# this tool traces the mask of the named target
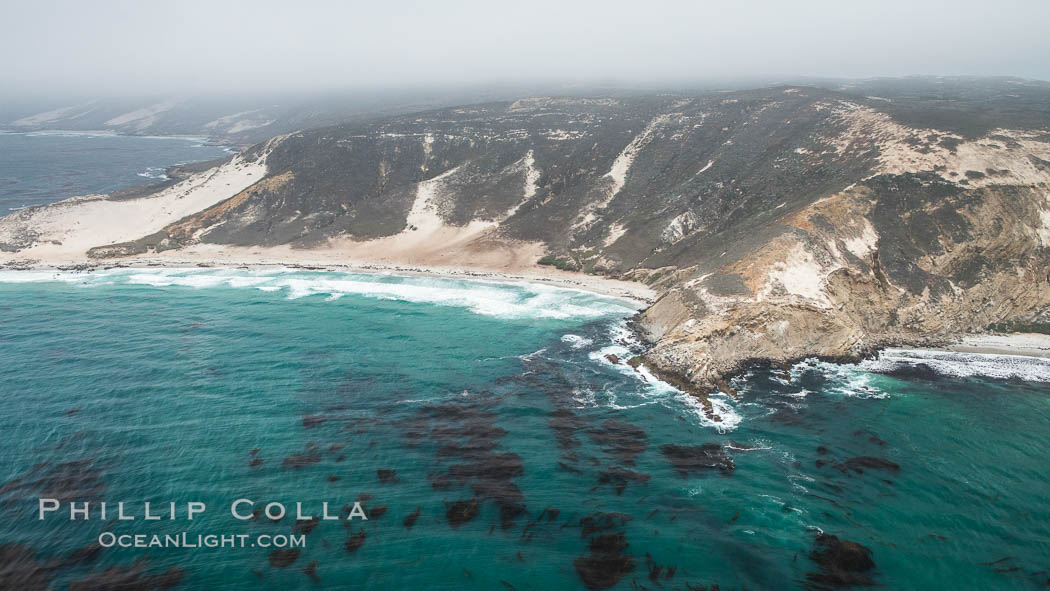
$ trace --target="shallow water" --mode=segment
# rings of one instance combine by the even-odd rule
[[[106,193],[131,185],[166,180],[165,169],[177,164],[211,160],[229,154],[224,147],[205,144],[203,138],[177,137],[144,137],[72,132],[32,132],[26,133],[0,132],[0,217],[15,209],[54,202],[73,196]]]
[[[0,543],[29,547],[38,563],[65,564],[51,571],[55,588],[146,557],[138,576],[155,576],[174,566],[185,572],[178,589],[269,588],[585,589],[576,565],[587,567],[591,541],[605,535],[628,544],[613,562],[623,573],[614,588],[797,589],[820,569],[808,558],[820,530],[862,544],[872,550],[873,581],[891,589],[969,588],[1030,589],[1044,586],[1050,561],[1050,518],[1044,442],[1050,411],[1050,373],[1041,360],[1024,361],[1024,379],[945,375],[947,368],[895,363],[857,367],[808,362],[783,373],[758,369],[736,380],[740,399],[714,398],[724,421],[710,422],[694,399],[604,358],[608,352],[626,358],[635,347],[623,325],[632,308],[623,302],[548,286],[368,275],[285,272],[122,270],[92,274],[0,273],[0,433],[7,451],[0,459]],[[232,500],[303,502],[306,512],[351,504],[364,493],[366,510],[387,509],[369,521],[323,521],[306,536],[306,547],[288,567],[271,565],[269,548],[105,549],[93,560],[65,560],[102,533],[292,533],[292,519],[239,522],[228,513]],[[192,521],[124,521],[36,519],[36,498],[45,495],[129,502],[204,501],[209,510]],[[713,468],[671,463],[675,447],[707,443]],[[419,510],[411,529],[403,521]]]

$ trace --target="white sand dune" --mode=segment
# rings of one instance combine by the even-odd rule
[[[155,233],[172,223],[231,197],[264,177],[266,173],[265,155],[250,161],[240,156],[223,165],[195,175],[157,193],[137,199],[112,199],[105,195],[76,197],[53,204],[24,209],[0,219],[0,243],[16,244],[29,237],[33,244],[17,252],[17,258],[51,261],[83,261],[90,248],[134,240]],[[5,253],[8,259],[13,258],[11,253]]]
[[[144,130],[154,123],[160,114],[170,110],[176,106],[179,102],[170,100],[141,108],[112,118],[105,122],[106,125],[116,127],[130,125],[139,131]]]

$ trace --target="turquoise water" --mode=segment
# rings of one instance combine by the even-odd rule
[[[801,589],[819,568],[809,557],[820,530],[871,549],[872,581],[890,589],[1036,589],[1045,587],[1050,566],[1050,511],[1045,460],[1050,404],[1050,371],[1041,360],[983,361],[1029,379],[943,375],[970,366],[955,358],[917,366],[872,363],[862,367],[803,362],[786,375],[759,368],[738,379],[739,399],[715,398],[722,422],[711,422],[693,399],[603,357],[609,352],[625,358],[633,345],[623,322],[634,310],[623,302],[551,287],[387,276],[285,272],[123,270],[85,274],[0,273],[0,433],[6,452],[0,458],[0,572],[60,589],[86,580],[106,589],[121,581],[179,582],[175,589],[408,589],[586,589],[577,565],[621,572],[614,589]],[[104,533],[291,534],[293,519],[238,521],[228,511],[237,498],[302,504],[315,515],[324,500],[337,509],[360,498],[372,520],[323,521],[307,534],[301,554],[275,557],[264,548],[108,548],[84,559],[69,557]],[[37,497],[126,501],[141,518],[135,521],[36,519]],[[205,501],[208,512],[196,518],[142,522],[140,502]],[[712,466],[672,464],[675,447],[704,445]],[[604,563],[589,545],[600,537],[623,547]],[[419,511],[410,529],[404,519]]]
[[[211,160],[229,154],[224,147],[205,144],[203,138],[173,137],[143,137],[73,132],[0,132],[0,217],[14,209],[48,203],[79,195],[106,193],[131,185],[166,180],[165,169],[176,164]]]

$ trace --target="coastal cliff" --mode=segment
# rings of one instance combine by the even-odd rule
[[[898,345],[934,345],[1005,322],[1024,321],[1050,305],[1047,228],[1032,222],[1046,216],[1046,187],[991,187],[963,190],[933,176],[918,175],[879,176],[776,221],[783,233],[730,263],[695,270],[692,278],[671,285],[661,299],[640,316],[639,325],[656,345],[645,356],[646,363],[701,388],[709,388],[755,359],[785,364],[811,356],[853,360],[880,347]]]
[[[292,133],[248,149],[233,161],[151,194],[66,202],[19,212],[0,220],[4,261],[76,260],[105,262],[122,257],[159,257],[167,253],[264,252],[291,260],[303,253],[324,253],[332,260],[515,269],[536,265],[644,283],[660,296],[636,322],[653,347],[640,360],[658,374],[698,393],[725,386],[724,378],[759,360],[782,363],[807,357],[855,358],[887,345],[936,343],[1003,324],[1028,322],[1050,307],[1050,85],[1017,79],[954,86],[952,101],[931,101],[916,91],[878,86],[836,90],[791,86],[697,96],[648,96],[625,98],[535,98],[454,108]],[[101,201],[115,211],[158,210],[150,217],[82,215]]]

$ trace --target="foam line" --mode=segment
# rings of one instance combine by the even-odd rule
[[[87,286],[110,285],[146,285],[161,288],[177,287],[201,289],[206,288],[251,288],[271,292],[283,292],[292,300],[324,295],[324,300],[334,302],[347,295],[464,308],[478,314],[511,318],[585,319],[612,316],[624,316],[633,312],[634,308],[622,300],[604,297],[582,291],[528,283],[502,283],[489,281],[333,272],[302,272],[290,269],[280,270],[250,271],[231,269],[123,269],[107,271],[89,272],[0,271],[0,283],[28,283],[57,282]]]
[[[957,377],[982,376],[1003,379],[1017,378],[1027,381],[1050,382],[1050,359],[1027,356],[904,349],[886,349],[880,353],[879,358],[862,361],[858,366],[865,370],[878,373],[891,373],[905,366],[925,365],[938,374]]]

